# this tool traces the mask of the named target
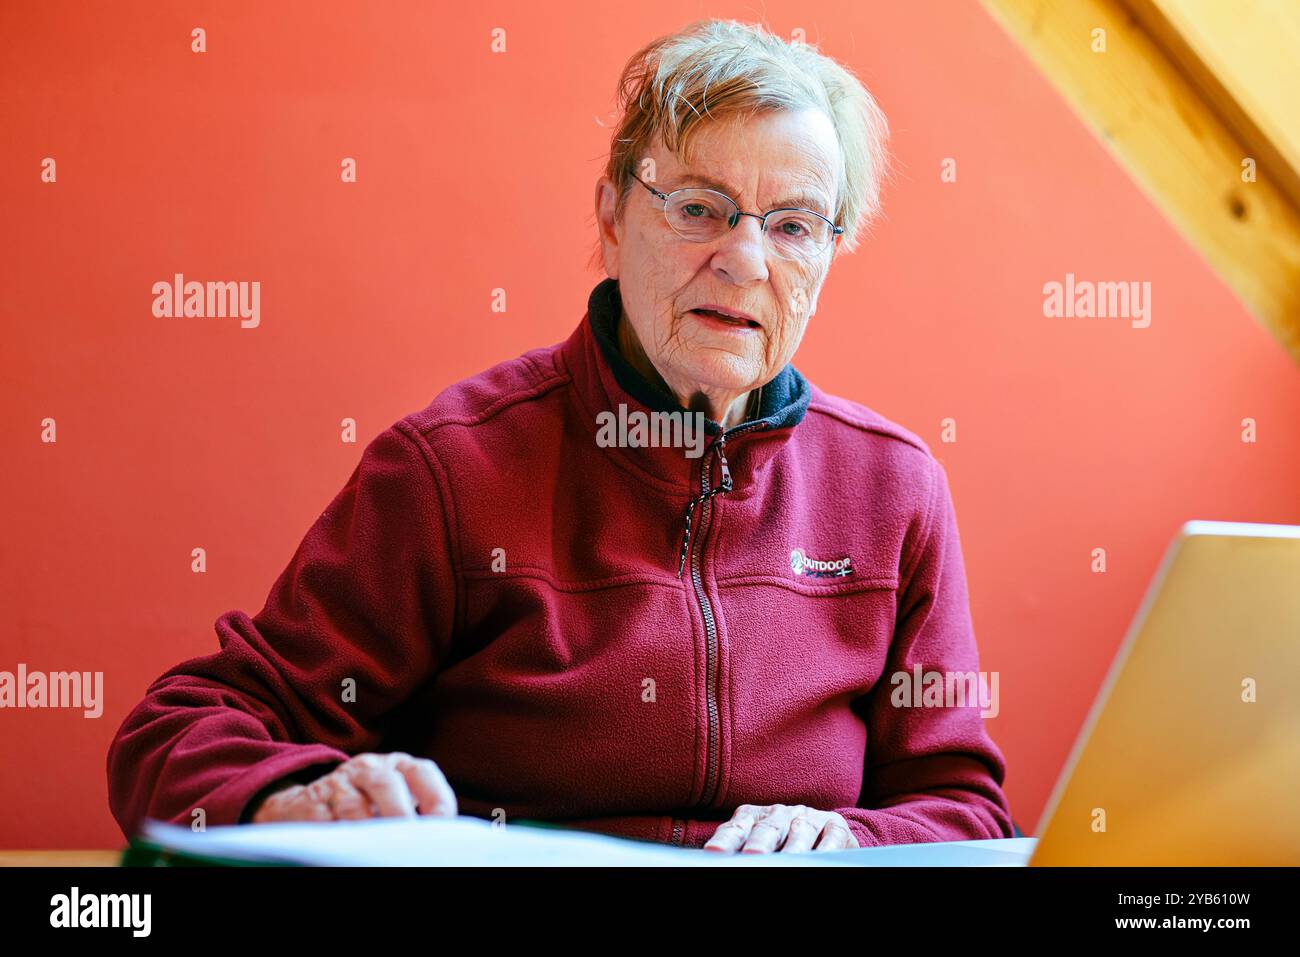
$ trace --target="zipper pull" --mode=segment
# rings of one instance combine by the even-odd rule
[[[724,451],[725,449],[726,434],[724,431],[719,437],[715,445],[720,467],[721,479],[719,490],[727,493],[733,489],[733,482],[732,477]]]

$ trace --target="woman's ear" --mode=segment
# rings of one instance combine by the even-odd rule
[[[621,224],[617,218],[617,190],[612,181],[607,176],[603,176],[596,182],[595,193],[595,210],[601,254],[605,273],[611,278],[617,280],[619,276],[618,258]]]

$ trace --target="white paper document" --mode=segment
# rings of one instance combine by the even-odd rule
[[[1024,866],[1032,850],[1034,838],[902,845],[832,852],[728,854],[625,839],[581,831],[516,824],[497,825],[483,819],[463,815],[456,818],[375,818],[359,821],[312,822],[223,826],[196,832],[187,827],[146,820],[142,837],[173,852],[236,862],[330,866],[911,866]]]

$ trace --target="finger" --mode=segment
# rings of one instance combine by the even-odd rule
[[[415,817],[415,800],[408,788],[404,777],[391,766],[383,765],[379,766],[367,764],[358,767],[351,777],[354,786],[364,793],[375,806],[375,817]]]
[[[344,775],[332,775],[327,778],[331,789],[326,801],[336,820],[363,820],[371,817],[369,799]]]
[[[403,774],[410,790],[418,805],[418,813],[431,816],[455,817],[458,813],[458,806],[454,792],[442,771],[433,761],[420,760],[404,755],[396,761],[395,768]]]
[[[745,844],[741,849],[741,853],[770,853],[779,849],[787,837],[790,820],[810,809],[804,806],[792,806],[780,804],[768,805],[759,816]]]
[[[735,853],[747,837],[752,826],[762,809],[754,805],[742,804],[736,808],[730,820],[721,825],[703,848],[707,850]]]
[[[703,847],[704,850],[731,853],[738,851],[748,837],[754,821],[754,815],[738,811],[732,819],[719,826],[713,835]]]
[[[770,815],[755,822],[746,841],[740,849],[740,853],[770,853],[776,851],[786,836],[787,822],[781,815]]]
[[[288,800],[303,790],[303,786],[299,785],[288,788],[283,788],[269,795],[262,800],[250,818],[249,823],[257,824],[268,823],[274,823],[282,819],[288,805]]]
[[[823,833],[823,829],[821,825],[815,822],[805,814],[794,816],[790,822],[785,842],[780,849],[782,853],[793,852],[805,852],[811,850],[814,844]]]
[[[833,820],[828,822],[822,831],[820,839],[813,851],[829,851],[850,849],[858,847],[856,839],[846,824]]]
[[[273,821],[334,821],[333,813],[322,798],[320,789],[313,789],[308,786],[299,786],[273,795],[267,802],[267,809]]]

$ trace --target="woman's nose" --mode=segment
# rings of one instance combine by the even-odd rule
[[[740,213],[738,222],[721,237],[713,258],[714,267],[724,270],[733,282],[740,283],[767,278],[767,258],[769,251],[761,220],[756,214]]]

